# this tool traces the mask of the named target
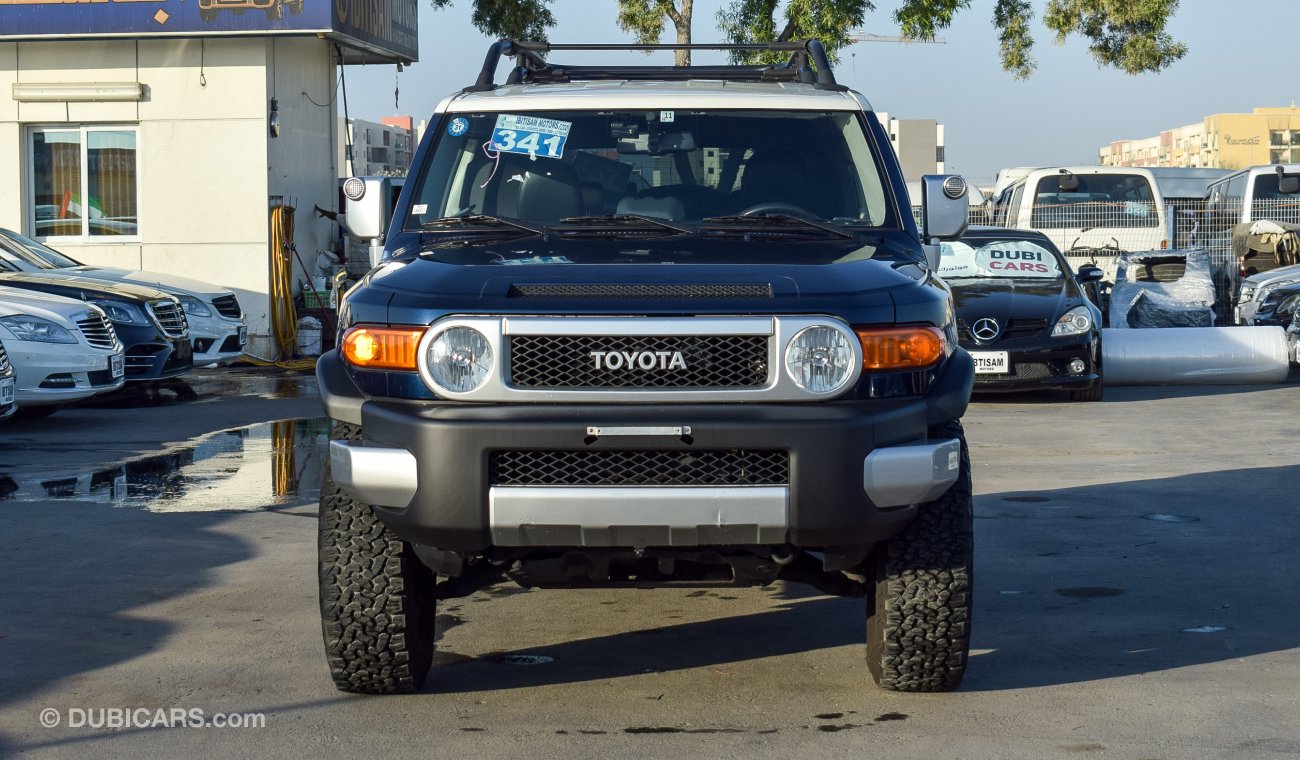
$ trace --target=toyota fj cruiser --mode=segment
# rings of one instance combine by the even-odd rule
[[[972,498],[969,461],[961,423],[973,384],[973,360],[958,346],[950,291],[936,276],[939,240],[953,239],[966,228],[966,186],[959,177],[924,177],[919,232],[890,140],[863,97],[836,83],[822,44],[815,40],[750,47],[790,55],[785,64],[761,66],[564,66],[545,59],[554,50],[647,48],[503,42],[493,44],[476,84],[439,103],[388,225],[386,196],[358,178],[345,183],[349,234],[382,240],[384,260],[348,292],[340,307],[341,346],[321,358],[317,370],[324,407],[335,422],[321,496],[319,574],[324,637],[332,678],[343,691],[377,693],[420,689],[433,661],[435,604],[507,579],[528,587],[762,586],[780,580],[808,583],[827,593],[865,598],[868,669],[880,687],[903,691],[941,691],[958,686],[967,662],[971,616]],[[504,85],[493,83],[502,57],[516,59]]]

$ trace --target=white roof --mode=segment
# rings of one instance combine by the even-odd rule
[[[644,109],[675,108],[727,109],[828,110],[843,111],[870,110],[870,106],[862,96],[851,91],[821,90],[812,85],[799,83],[779,83],[734,82],[717,80],[657,81],[596,80],[569,83],[506,85],[490,91],[465,93],[451,97],[439,104],[437,112],[512,111],[613,108]]]

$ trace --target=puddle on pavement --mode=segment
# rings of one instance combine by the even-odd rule
[[[76,404],[76,406],[94,408],[143,408],[209,401],[240,396],[253,396],[270,399],[314,397],[318,395],[314,379],[309,373],[285,374],[272,374],[257,371],[247,372],[225,369],[208,373],[196,372],[181,378],[174,378],[150,382],[130,383],[118,391],[100,395]]]
[[[0,471],[0,501],[26,502],[60,500],[97,503],[157,512],[257,511],[314,501],[318,498],[321,469],[327,450],[330,419],[318,417],[270,422],[208,434],[174,446],[162,454],[142,456],[94,469],[43,472],[29,476],[19,471]]]

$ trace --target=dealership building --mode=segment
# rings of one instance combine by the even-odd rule
[[[1300,109],[1293,104],[1289,107],[1256,108],[1250,113],[1224,113],[1207,116],[1200,122],[1167,130],[1148,138],[1116,141],[1099,149],[1100,165],[1154,167],[1206,167],[1237,169],[1260,165],[1300,162]]]
[[[0,0],[0,175],[11,179],[0,184],[0,226],[33,236],[85,263],[119,266],[194,277],[234,289],[249,319],[251,352],[271,357],[272,259],[272,216],[287,217],[278,207],[294,209],[294,290],[308,280],[303,270],[338,237],[337,225],[313,209],[336,210],[340,135],[335,100],[340,64],[409,63],[417,58],[417,0],[139,0],[70,4],[55,0]]]

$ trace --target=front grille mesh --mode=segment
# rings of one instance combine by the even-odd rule
[[[717,486],[785,485],[789,483],[789,452],[770,450],[580,450],[534,451],[502,450],[492,452],[489,461],[489,477],[491,485],[510,486]]]
[[[521,388],[756,388],[766,386],[768,374],[768,338],[764,336],[512,336],[510,340],[510,374],[512,385]],[[628,353],[638,357],[647,353],[656,355],[654,368],[628,368]],[[592,352],[621,353],[620,357],[607,357],[606,361],[622,363],[623,368],[613,369],[598,365]],[[679,351],[686,368],[667,368],[675,363],[671,357]]]
[[[237,319],[242,316],[242,310],[235,295],[231,294],[214,298],[212,302],[218,313],[225,318]]]
[[[84,317],[77,319],[76,323],[83,336],[92,347],[104,349],[114,348],[117,342],[115,331],[107,318],[100,313],[90,313]]]
[[[772,287],[767,283],[745,284],[630,284],[605,283],[585,284],[547,283],[532,284],[525,283],[512,285],[508,292],[508,297],[555,298],[581,299],[594,298],[685,299],[725,299],[772,298]]]
[[[168,337],[177,338],[184,337],[188,332],[188,325],[183,311],[179,304],[171,301],[157,300],[148,303],[150,310],[158,322],[159,326]]]

